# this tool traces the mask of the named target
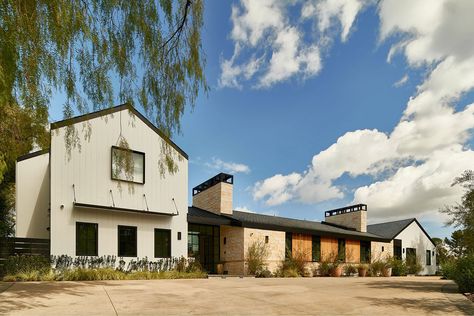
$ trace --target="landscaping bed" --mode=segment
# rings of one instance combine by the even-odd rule
[[[207,273],[202,271],[201,267],[197,262],[183,258],[168,258],[155,261],[150,261],[146,258],[140,259],[139,258],[130,260],[127,265],[121,258],[117,264],[117,258],[113,256],[93,257],[78,257],[74,258],[67,256],[54,256],[49,259],[44,257],[36,256],[12,256],[6,260],[4,267],[6,274],[2,280],[7,282],[26,281],[81,281],[104,280],[138,280],[161,279],[184,279],[207,278]]]

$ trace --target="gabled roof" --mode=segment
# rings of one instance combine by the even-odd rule
[[[369,225],[367,227],[367,231],[373,234],[375,234],[391,240],[395,238],[399,234],[412,223],[415,222],[434,245],[434,243],[428,233],[424,229],[420,223],[418,222],[416,218],[410,218],[408,219],[400,220],[396,221],[381,223]]]
[[[303,220],[253,213],[237,211],[234,210],[232,215],[220,215],[201,209],[194,207],[188,207],[188,222],[197,224],[224,225],[238,226],[251,228],[284,231],[298,233],[317,234],[325,236],[348,238],[353,238],[365,240],[388,241],[384,238],[370,233],[366,233],[340,228],[314,221]]]
[[[78,116],[60,121],[51,124],[51,130],[57,129],[63,127],[71,125],[89,120],[103,116],[108,115],[127,109],[140,119],[149,127],[154,131],[171,146],[177,151],[185,158],[188,159],[188,155],[177,145],[159,129],[143,115],[131,105],[127,103],[113,107],[101,110]]]

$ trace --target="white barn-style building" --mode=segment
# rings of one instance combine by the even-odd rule
[[[147,257],[150,261],[161,258],[195,257],[208,272],[217,273],[219,264],[223,273],[246,275],[245,254],[252,241],[260,239],[271,247],[268,269],[275,269],[288,252],[304,251],[309,265],[314,268],[333,252],[343,264],[367,263],[393,256],[407,260],[417,258],[423,268],[422,274],[434,274],[436,270],[435,246],[430,237],[416,219],[367,225],[368,205],[357,204],[325,212],[325,221],[319,222],[242,212],[233,209],[233,176],[221,173],[194,187],[192,205],[188,207],[188,156],[137,110],[128,105],[121,105],[51,124],[51,143],[49,149],[18,157],[16,167],[16,237],[49,239],[50,255],[87,256],[116,256],[126,259]],[[133,161],[133,172],[124,172],[117,160],[124,149],[122,137],[126,139]],[[164,150],[171,155],[178,168],[176,172],[170,174],[163,165]],[[66,139],[73,140],[67,147]]]

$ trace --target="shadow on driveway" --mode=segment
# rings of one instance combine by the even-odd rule
[[[41,307],[46,307],[46,305],[38,302],[38,300],[45,301],[53,299],[60,294],[64,294],[78,297],[87,295],[86,287],[92,284],[88,282],[63,282],[54,281],[50,282],[26,282],[2,283],[2,285],[6,285],[3,292],[0,293],[0,314],[5,314],[14,310],[16,311]]]

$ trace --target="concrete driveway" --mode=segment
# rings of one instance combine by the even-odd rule
[[[198,280],[107,281],[81,282],[58,282],[0,283],[0,314],[43,315],[135,315],[139,314],[172,315],[194,314],[205,315],[338,315],[474,315],[474,304],[461,295],[455,292],[456,287],[451,281],[441,280],[437,277],[393,277],[391,278],[306,278],[292,279],[214,278]]]

